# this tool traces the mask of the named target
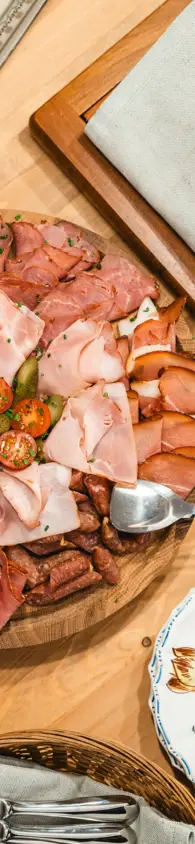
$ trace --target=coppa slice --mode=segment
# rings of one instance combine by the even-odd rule
[[[168,411],[164,411],[162,414],[163,421],[162,430],[162,451],[166,451],[170,452],[178,447],[187,446],[195,446],[195,420],[188,416],[180,413]]]
[[[138,464],[144,463],[143,462],[152,455],[161,452],[161,446],[162,428],[163,420],[160,416],[153,419],[144,420],[133,426],[133,430],[135,439],[136,448]]]
[[[82,391],[75,397],[68,400],[61,418],[45,442],[44,450],[46,459],[53,460],[85,472],[104,476],[114,481],[124,482],[135,485],[137,463],[135,445],[129,408],[125,387],[122,383],[108,384],[101,383]]]
[[[121,256],[108,254],[104,257],[101,263],[101,270],[95,271],[98,277],[104,281],[108,288],[115,287],[115,297],[110,317],[111,320],[115,320],[129,313],[139,307],[145,297],[148,296],[153,299],[157,299],[159,294],[156,282],[153,276],[148,275],[137,265]]]
[[[189,357],[180,354],[164,351],[158,351],[142,355],[134,361],[132,369],[129,370],[127,361],[127,375],[130,375],[134,379],[140,381],[150,381],[159,378],[163,371],[169,367],[177,366],[194,371],[195,373],[195,360]]]
[[[42,320],[24,306],[18,308],[1,290],[0,293],[0,357],[3,362],[3,377],[10,386],[17,371],[25,360],[31,353],[34,349],[39,341],[43,331],[44,325]]]
[[[169,367],[161,377],[159,383],[159,387],[162,399],[162,405],[165,410],[176,411],[187,414],[195,414],[195,372],[179,367]]]
[[[139,467],[138,475],[139,479],[152,481],[157,483],[161,483],[169,487],[182,498],[186,498],[195,485],[195,463],[194,459],[172,453],[154,455]]]
[[[110,313],[114,299],[115,291],[107,289],[104,283],[99,278],[94,284],[94,277],[88,273],[82,273],[74,282],[66,283],[61,283],[56,290],[46,296],[43,302],[39,306],[39,314],[45,323],[45,327],[41,343],[45,349],[49,342],[54,339],[63,331],[64,331],[78,319],[90,318],[96,321],[102,321],[110,319]]]

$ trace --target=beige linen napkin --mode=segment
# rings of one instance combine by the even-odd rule
[[[22,801],[29,800],[34,801],[70,799],[76,797],[110,794],[118,792],[118,790],[96,782],[87,777],[75,775],[66,775],[51,771],[32,764],[19,762],[1,757],[0,762],[0,797]],[[195,844],[195,827],[190,825],[170,821],[148,806],[143,799],[139,797],[140,809],[140,815],[133,827],[137,834],[138,844]]]
[[[85,129],[86,134],[110,161],[183,238],[195,252],[195,0],[193,0],[158,41],[109,96],[89,121]]]

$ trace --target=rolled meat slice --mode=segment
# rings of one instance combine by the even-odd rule
[[[88,492],[94,503],[96,509],[100,515],[104,516],[108,516],[110,512],[110,506],[111,492],[112,488],[110,483],[107,478],[102,478],[98,476],[94,475],[84,475],[83,478],[85,487],[86,487]]]
[[[37,587],[29,593],[26,599],[27,603],[38,606],[41,605],[46,605],[57,601],[67,596],[81,591],[86,588],[98,585],[102,580],[101,574],[95,571],[87,571],[80,576],[69,582],[63,584],[53,592],[51,593],[46,583]]]
[[[94,549],[93,554],[93,562],[96,569],[101,574],[103,578],[108,584],[112,585],[116,585],[120,579],[120,570],[115,560],[112,556],[111,552],[106,548],[101,546]]]

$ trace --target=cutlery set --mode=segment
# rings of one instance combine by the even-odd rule
[[[25,839],[30,844],[34,842],[52,842],[56,844],[60,842],[77,844],[91,842],[99,844],[136,844],[137,838],[135,832],[131,827],[139,813],[139,807],[135,800],[123,795],[106,798],[82,798],[73,801],[41,803],[30,802],[12,802],[4,799],[0,799],[0,841],[18,844],[24,844]]]

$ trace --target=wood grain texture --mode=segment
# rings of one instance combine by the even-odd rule
[[[0,633],[0,650],[35,645],[69,636],[103,621],[131,601],[146,588],[149,584],[171,561],[184,536],[188,526],[180,530],[174,526],[166,532],[156,534],[148,548],[131,555],[125,555],[122,559],[118,557],[118,562],[121,572],[121,578],[117,586],[111,587],[104,583],[96,587],[74,595],[48,607],[34,608],[24,604]],[[195,342],[191,340],[191,331],[187,321],[188,317],[186,312],[186,321],[182,315],[178,329],[178,337],[183,347],[188,351],[195,351]],[[87,231],[86,235],[103,252],[107,251],[107,242],[94,234]],[[38,224],[43,219],[40,214],[22,212],[20,217]],[[172,298],[168,289],[161,284],[161,303],[166,304]],[[4,220],[11,223],[18,211],[12,209],[4,213]],[[47,221],[56,222],[56,218],[47,215]],[[131,252],[133,259],[137,263],[137,256]],[[194,327],[195,331],[195,320],[193,320]]]
[[[95,147],[84,134],[84,123],[101,102],[129,71],[189,2],[189,0],[169,0],[133,31],[127,35],[72,82],[47,102],[32,115],[30,122],[31,129],[34,136],[55,161],[79,187],[129,244],[135,248],[139,256],[144,259],[151,268],[161,272],[163,278],[168,279],[175,291],[185,290],[189,297],[193,309],[195,309],[195,259],[194,254],[127,181],[105,158]]]

